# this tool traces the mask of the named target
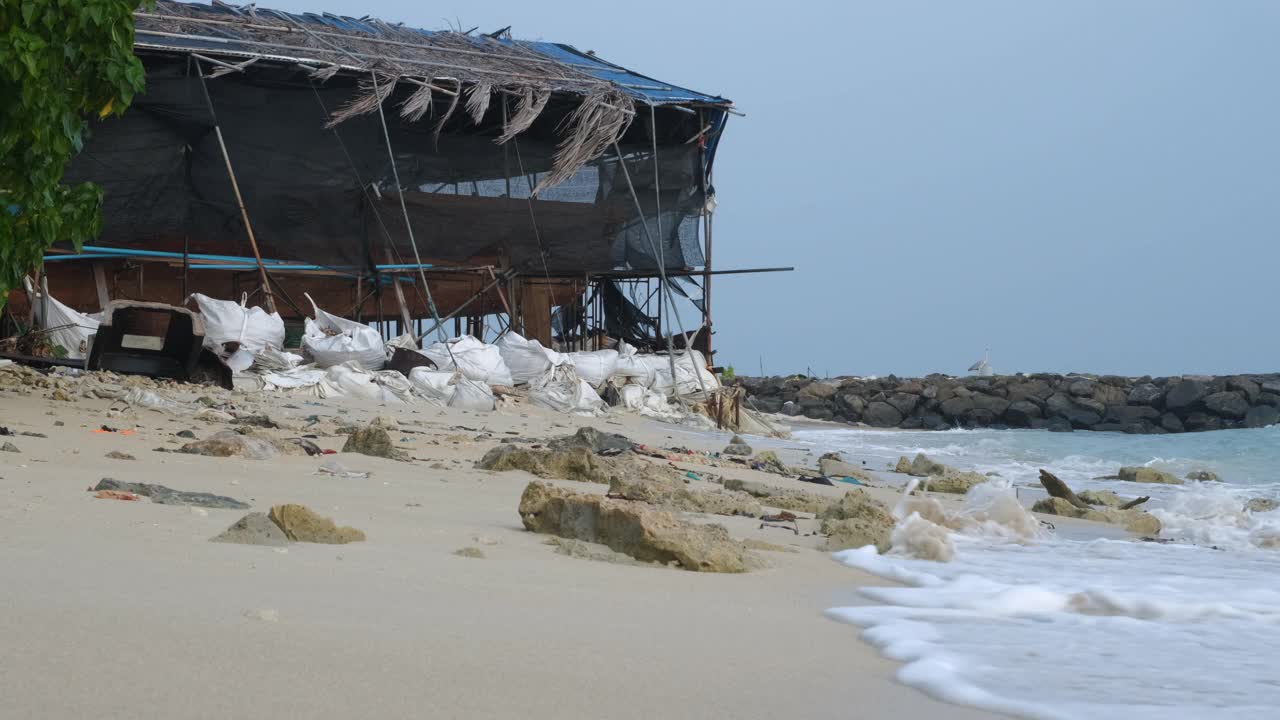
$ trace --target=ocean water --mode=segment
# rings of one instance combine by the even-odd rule
[[[1280,717],[1280,511],[1249,513],[1243,504],[1252,497],[1280,498],[1280,428],[1160,436],[1012,431],[901,432],[829,429],[797,431],[794,442],[820,452],[840,450],[846,458],[878,468],[920,451],[957,468],[1000,474],[970,494],[945,533],[950,562],[922,560],[920,548],[938,544],[906,543],[882,556],[869,547],[835,554],[836,561],[901,583],[905,586],[859,588],[870,605],[828,609],[828,616],[861,629],[862,638],[902,664],[897,679],[943,700],[1033,719],[1215,720]],[[1125,496],[1151,495],[1145,507],[1162,520],[1167,544],[1126,539],[1086,539],[1052,531],[1030,530],[1019,508],[1039,497],[1038,469],[1044,467],[1077,489],[1110,488]],[[1161,487],[1095,479],[1123,465],[1150,465],[1182,476],[1192,470],[1212,470],[1223,481]],[[926,525],[936,534],[943,531],[900,507],[896,543]],[[995,501],[1003,501],[1004,515],[989,512]]]

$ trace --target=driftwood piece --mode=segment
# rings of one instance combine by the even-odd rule
[[[1077,508],[1086,509],[1091,509],[1092,506],[1080,498],[1062,481],[1047,470],[1040,469],[1040,481],[1050,496],[1064,499]]]
[[[1151,498],[1148,496],[1142,496],[1128,502],[1118,507],[1121,510],[1129,510],[1148,501]]]

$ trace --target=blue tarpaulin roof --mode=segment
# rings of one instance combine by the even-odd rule
[[[515,40],[450,31],[428,31],[375,19],[312,13],[294,13],[215,2],[209,5],[161,0],[153,12],[138,12],[135,45],[140,49],[193,51],[214,55],[365,68],[383,60],[427,76],[437,74],[455,77],[464,82],[546,83],[557,91],[587,93],[594,86],[609,84],[644,102],[659,104],[692,104],[728,107],[733,104],[724,98],[690,90],[641,75],[564,44]]]

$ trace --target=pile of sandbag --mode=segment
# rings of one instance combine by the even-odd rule
[[[380,370],[386,364],[387,351],[379,333],[368,325],[333,315],[318,307],[309,294],[304,294],[312,305],[315,318],[305,319],[302,349],[318,368],[327,368],[353,362],[370,371]]]

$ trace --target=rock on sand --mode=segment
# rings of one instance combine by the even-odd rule
[[[684,569],[702,572],[740,573],[763,565],[763,561],[731,538],[723,526],[694,524],[679,519],[670,513],[650,508],[641,503],[583,494],[535,481],[528,484],[521,498],[519,510],[523,525],[531,531],[600,544],[642,561],[677,564]]]
[[[272,507],[268,516],[271,521],[280,528],[288,539],[300,542],[306,542],[330,544],[343,544],[365,540],[367,536],[361,531],[351,527],[339,527],[330,519],[319,515],[305,506],[296,504],[286,504]]]
[[[249,513],[240,519],[220,534],[210,539],[213,542],[257,545],[269,546],[284,546],[288,544],[288,539],[284,532],[263,513]]]

